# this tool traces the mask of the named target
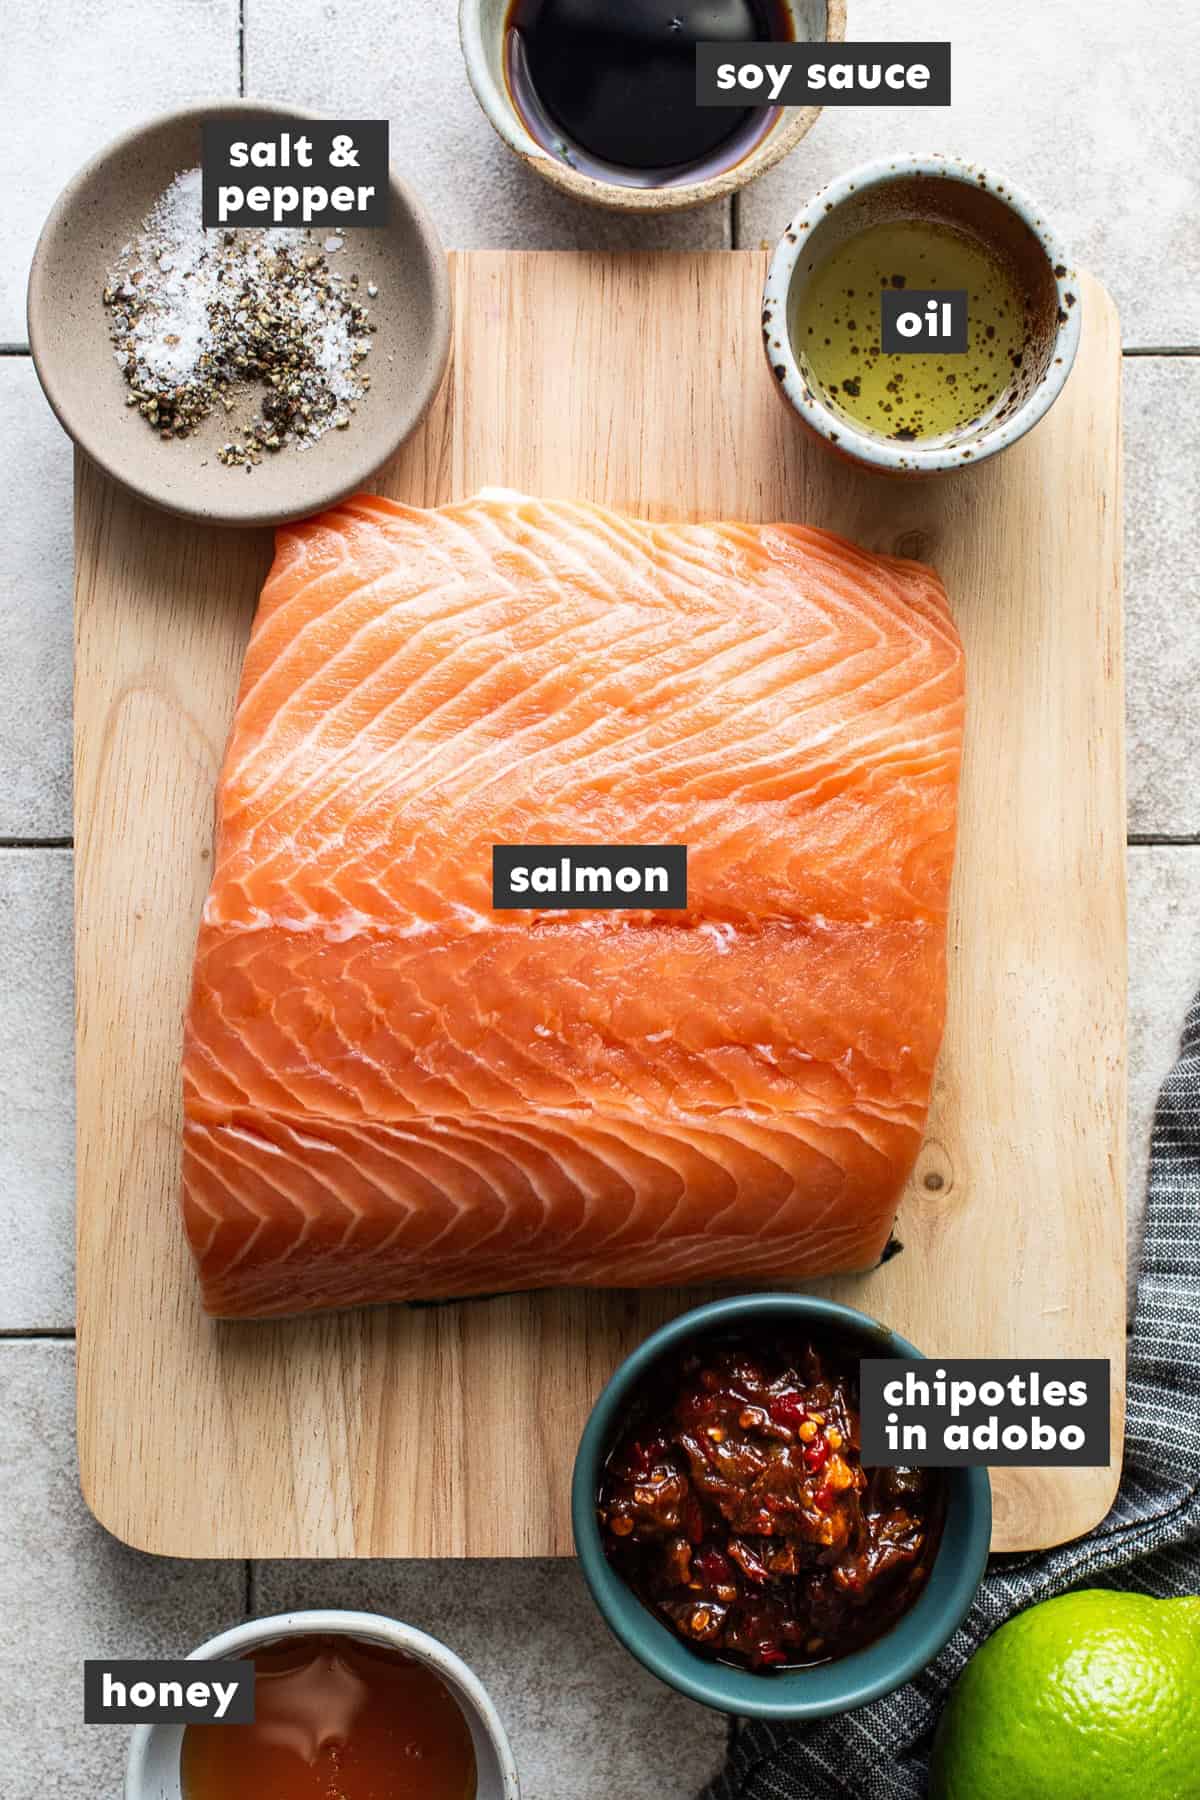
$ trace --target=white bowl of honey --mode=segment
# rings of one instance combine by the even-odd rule
[[[451,1650],[423,1632],[377,1615],[346,1611],[308,1611],[259,1620],[233,1628],[193,1651],[190,1660],[251,1660],[255,1668],[255,1720],[252,1724],[142,1725],[134,1729],[126,1775],[125,1800],[326,1800],[331,1792],[350,1800],[520,1800],[516,1768],[500,1718],[479,1679]]]
[[[933,154],[898,156],[854,168],[812,198],[793,218],[773,255],[764,291],[762,321],[765,354],[780,391],[802,423],[843,456],[882,473],[917,476],[970,467],[1016,442],[1042,418],[1067,381],[1081,335],[1079,277],[1041,210],[1004,178],[953,158]],[[888,321],[906,335],[888,342]]]

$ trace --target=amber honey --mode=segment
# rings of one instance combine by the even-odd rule
[[[385,1647],[335,1635],[288,1638],[254,1653],[256,1716],[253,1725],[191,1725],[184,1734],[181,1762],[182,1800],[474,1800],[477,1790],[476,1762],[469,1727],[453,1696],[437,1675],[423,1664]]]

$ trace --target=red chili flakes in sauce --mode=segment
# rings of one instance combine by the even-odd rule
[[[619,1441],[605,1468],[597,1506],[601,1535],[611,1563],[645,1604],[699,1651],[754,1669],[815,1664],[845,1656],[881,1636],[914,1601],[926,1581],[942,1531],[945,1492],[940,1471],[903,1468],[864,1469],[860,1461],[857,1353],[850,1348],[787,1347],[723,1340],[660,1365],[634,1401],[634,1426]]]

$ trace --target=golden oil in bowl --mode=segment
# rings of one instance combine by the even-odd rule
[[[908,217],[877,221],[839,242],[813,262],[806,279],[793,288],[789,328],[794,351],[809,381],[836,409],[861,430],[900,442],[934,444],[952,440],[1000,415],[1022,387],[1022,370],[1029,343],[1031,302],[1017,272],[1005,256],[969,228],[942,218]],[[887,355],[881,349],[881,293],[888,289],[967,291],[968,344],[966,351],[929,350]]]

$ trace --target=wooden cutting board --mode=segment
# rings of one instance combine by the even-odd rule
[[[871,547],[932,560],[942,571],[967,648],[969,715],[952,938],[949,1024],[928,1134],[897,1225],[904,1251],[871,1275],[817,1285],[887,1321],[932,1355],[1111,1357],[1114,1446],[1122,1438],[1124,1353],[1125,910],[1118,326],[1108,295],[1085,281],[1083,347],[1064,397],[1028,440],[982,468],[918,484],[860,474],[807,439],[778,399],[760,351],[758,319],[764,257],[743,253],[650,256],[472,253],[454,258],[456,321],[451,374],[425,425],[376,485],[413,504],[443,503],[488,485],[591,499],[647,516],[787,519],[829,526]],[[79,1448],[84,1494],[116,1536],[149,1551],[187,1556],[539,1555],[569,1553],[568,1484],[577,1438],[593,1397],[622,1355],[699,1295],[553,1292],[431,1308],[398,1307],[275,1324],[218,1324],[203,1318],[177,1215],[180,1027],[198,915],[209,877],[213,794],[246,636],[270,552],[269,537],[198,528],[144,509],[83,462],[77,470],[76,713]],[[996,1472],[995,1548],[1048,1546],[1088,1530],[1106,1513],[1119,1476],[1111,1470]]]

